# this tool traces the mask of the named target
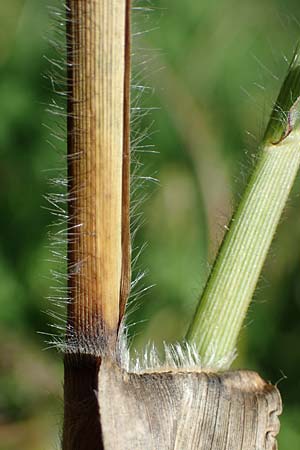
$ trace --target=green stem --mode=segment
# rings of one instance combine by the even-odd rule
[[[241,328],[270,246],[300,164],[300,131],[297,125],[299,112],[298,99],[300,89],[299,84],[300,78],[298,57],[296,53],[275,106],[264,138],[264,142],[258,162],[222,245],[187,336],[187,341],[194,344],[204,363],[216,368],[226,367],[231,360],[230,356],[234,354],[237,338]]]

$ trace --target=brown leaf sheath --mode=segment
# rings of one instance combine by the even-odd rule
[[[104,446],[105,450],[271,450],[277,450],[276,436],[279,430],[278,416],[282,411],[281,399],[277,388],[264,381],[257,373],[249,371],[235,371],[216,374],[203,371],[188,372],[177,370],[139,374],[128,373],[106,360],[101,366],[99,376],[99,404]]]
[[[129,291],[130,279],[129,191],[129,79],[130,75],[129,24],[129,3],[124,0],[68,0],[68,65],[69,69],[68,116],[68,159],[69,205],[68,265],[70,302],[68,313],[68,332],[67,339],[88,353],[101,353],[114,348],[119,323]]]

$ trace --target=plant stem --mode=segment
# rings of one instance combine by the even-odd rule
[[[129,188],[129,74],[130,70],[129,25],[130,0],[66,0],[67,32],[68,168],[68,310],[64,364],[64,405],[63,450],[99,450],[103,448],[98,402],[96,394],[98,387],[98,373],[102,355],[114,355],[119,326],[128,294],[130,282]]]
[[[129,50],[129,2],[125,0],[69,0],[67,4],[68,20],[68,159],[69,205],[68,267],[70,299],[68,318],[69,345],[77,345],[79,352],[102,352],[107,348],[113,349],[117,334],[120,317],[120,292],[123,304],[128,291],[129,265],[129,201],[129,126],[128,122],[129,108]]]
[[[267,254],[300,164],[300,130],[295,126],[298,118],[298,98],[300,91],[299,59],[296,53],[275,106],[265,135],[259,160],[223,242],[187,336],[187,340],[195,345],[205,364],[209,364],[213,367],[228,366],[234,353],[237,339],[262,269]]]

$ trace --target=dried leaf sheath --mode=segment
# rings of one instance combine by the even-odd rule
[[[267,383],[255,372],[247,371],[226,372],[219,374],[200,371],[187,372],[179,369],[165,372],[127,373],[108,361],[104,361],[100,368],[99,379],[99,402],[102,430],[102,436],[105,450],[277,450],[276,436],[279,430],[278,416],[281,412],[281,400],[277,388]]]
[[[70,303],[68,314],[68,333],[69,345],[75,345],[74,351],[91,353],[103,351],[107,345],[112,349],[115,341],[119,322],[120,290],[125,298],[128,288],[121,289],[121,283],[126,286],[126,276],[122,275],[122,258],[127,268],[124,272],[128,273],[129,226],[126,222],[129,205],[129,142],[128,137],[129,79],[129,54],[125,47],[128,37],[128,18],[129,4],[124,0],[69,0],[67,5],[68,17],[68,78],[69,82],[68,103],[68,169],[69,191],[69,236],[68,245]],[[122,213],[122,196],[125,196],[124,209]],[[122,255],[122,244],[127,255]]]

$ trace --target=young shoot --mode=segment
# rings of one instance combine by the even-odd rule
[[[237,339],[242,326],[265,260],[300,164],[300,129],[299,124],[300,104],[300,54],[297,48],[275,104],[261,146],[257,164],[231,223],[216,259],[193,320],[187,334],[187,341],[196,347],[204,366],[209,361],[213,361],[213,366],[219,366],[223,360],[223,368],[228,368],[234,356]]]

